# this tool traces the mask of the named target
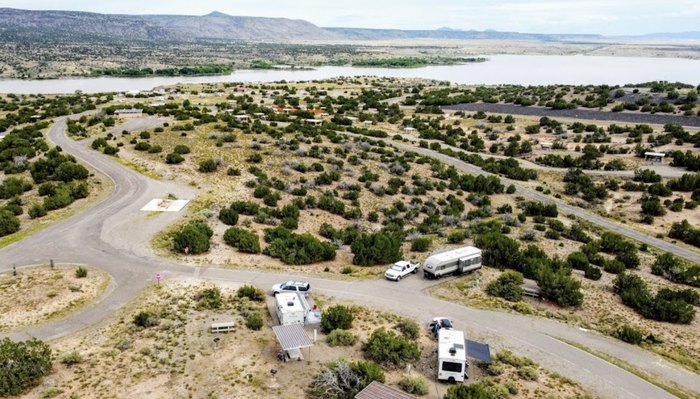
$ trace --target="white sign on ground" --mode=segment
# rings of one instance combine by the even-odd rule
[[[178,212],[182,210],[189,202],[189,200],[179,200],[157,199],[153,199],[146,204],[140,211],[155,212]]]

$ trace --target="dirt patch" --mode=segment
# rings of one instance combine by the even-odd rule
[[[108,274],[93,268],[87,268],[88,272],[86,277],[82,278],[76,277],[76,266],[70,265],[57,265],[53,270],[48,266],[43,266],[19,269],[15,277],[12,272],[0,273],[0,330],[7,330],[32,325],[71,313],[88,304],[100,296],[109,285],[111,279]]]

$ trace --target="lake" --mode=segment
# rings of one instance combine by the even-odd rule
[[[612,85],[647,82],[657,80],[675,81],[696,85],[700,84],[700,61],[676,58],[586,56],[580,55],[566,56],[500,55],[487,56],[488,62],[448,66],[429,66],[420,68],[400,69],[343,67],[326,66],[310,70],[239,70],[225,76],[120,78],[110,77],[45,80],[0,80],[0,93],[35,94],[47,94],[70,93],[80,90],[86,93],[151,90],[156,87],[184,83],[248,82],[300,81],[319,80],[338,77],[365,76],[396,77],[405,78],[414,77],[448,81],[459,84],[482,84],[486,85],[505,84],[534,85],[565,84],[608,84]]]

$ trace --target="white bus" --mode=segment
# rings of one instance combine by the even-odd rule
[[[464,332],[460,331],[441,328],[438,332],[438,380],[453,382],[463,382],[466,370],[466,354]]]

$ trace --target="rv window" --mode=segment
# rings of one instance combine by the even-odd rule
[[[448,362],[446,361],[442,363],[442,369],[443,371],[454,372],[462,372],[462,367],[463,367],[462,363],[454,362]]]
[[[473,264],[481,263],[481,258],[480,256],[475,258],[474,257]]]

